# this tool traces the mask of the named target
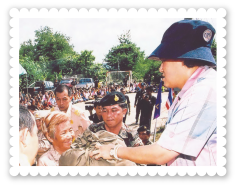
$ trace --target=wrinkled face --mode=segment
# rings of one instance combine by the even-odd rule
[[[173,88],[178,86],[178,85],[181,80],[181,78],[179,74],[183,65],[183,61],[179,60],[163,60],[159,70],[162,74],[163,73],[164,78],[162,79],[164,82],[164,86],[169,88]]]
[[[55,127],[55,137],[52,141],[52,143],[54,147],[58,147],[61,151],[65,151],[69,149],[75,137],[75,135],[72,127],[70,123],[70,121],[66,121],[68,122],[64,122]]]
[[[56,92],[56,102],[60,111],[64,111],[66,112],[68,110],[69,104],[71,101],[71,99],[68,95],[68,91],[66,90],[65,89],[62,93]]]
[[[102,106],[98,106],[98,104],[95,109],[97,115],[100,116],[102,115]]]
[[[143,142],[146,142],[150,137],[151,136],[147,134],[146,131],[142,131],[138,133],[140,138]]]
[[[122,109],[117,103],[116,105],[108,106],[104,106],[102,112],[102,117],[104,121],[106,126],[109,127],[113,128],[118,126],[123,121],[123,117],[126,113],[127,109]]]

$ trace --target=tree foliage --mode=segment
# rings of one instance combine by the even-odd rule
[[[215,61],[217,61],[216,55],[217,53],[217,44],[215,39],[214,38],[212,45],[211,46],[211,50],[212,54],[214,57]]]
[[[43,80],[48,80],[53,81],[57,78],[59,80],[65,75],[83,74],[85,76],[97,75],[99,71],[93,70],[90,69],[95,68],[94,64],[95,58],[92,53],[93,51],[84,50],[79,53],[73,50],[73,45],[70,44],[70,37],[67,36],[58,32],[53,32],[51,28],[47,27],[40,28],[40,29],[35,31],[35,39],[26,41],[21,44],[19,52],[19,62],[27,72],[28,83],[30,84],[36,81]],[[26,87],[26,76],[21,76],[19,83],[21,87]]]
[[[118,37],[119,43],[117,46],[112,47],[109,51],[109,52],[105,57],[104,61],[106,62],[105,67],[107,69],[112,71],[116,70],[120,70],[124,71],[129,70],[133,70],[133,68],[144,56],[144,52],[140,50],[140,48],[136,46],[137,45],[131,42],[131,38],[130,31],[127,32],[123,34],[122,34]]]

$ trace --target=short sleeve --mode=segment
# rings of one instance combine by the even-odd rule
[[[216,94],[215,90],[209,87],[194,87],[188,90],[177,104],[173,110],[173,114],[171,118],[170,122],[167,122],[166,128],[157,143],[166,149],[175,151],[182,154],[197,157],[200,152],[216,128],[216,119],[217,115],[216,102]]]

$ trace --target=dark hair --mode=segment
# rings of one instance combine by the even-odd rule
[[[94,102],[94,108],[97,108],[95,107],[100,106],[100,100],[99,102],[98,100]]]
[[[145,130],[147,135],[150,135],[150,130],[146,129],[148,130]],[[138,133],[139,135],[140,132],[144,132],[144,130],[139,130]]]
[[[35,121],[30,112],[29,112],[27,108],[21,105],[19,105],[19,131],[25,128],[28,128],[29,132],[32,133],[33,128],[35,124]]]
[[[183,62],[184,60],[184,65],[188,67],[188,68],[192,68],[193,67],[198,66],[198,67],[207,65],[208,66],[214,67],[213,63],[201,60],[193,59],[184,59]]]
[[[68,96],[71,97],[72,93],[71,88],[67,87],[69,86],[63,85],[61,85],[57,86],[57,87],[54,92],[55,96],[56,96],[57,91],[59,93],[61,93],[65,90],[69,91],[68,92]]]
[[[120,103],[119,106],[123,109],[127,109],[127,103]]]
[[[146,86],[146,90],[148,90],[152,92],[153,92],[153,87],[152,86],[148,86],[147,88]]]

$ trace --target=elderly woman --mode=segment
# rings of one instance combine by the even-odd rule
[[[69,118],[65,113],[55,111],[57,112],[52,112],[46,116],[44,123],[44,130],[43,130],[47,138],[51,144],[50,149],[39,158],[37,165],[40,166],[58,166],[59,164],[59,159],[62,153],[69,149],[71,145],[75,138],[75,135],[71,125],[71,123]]]

